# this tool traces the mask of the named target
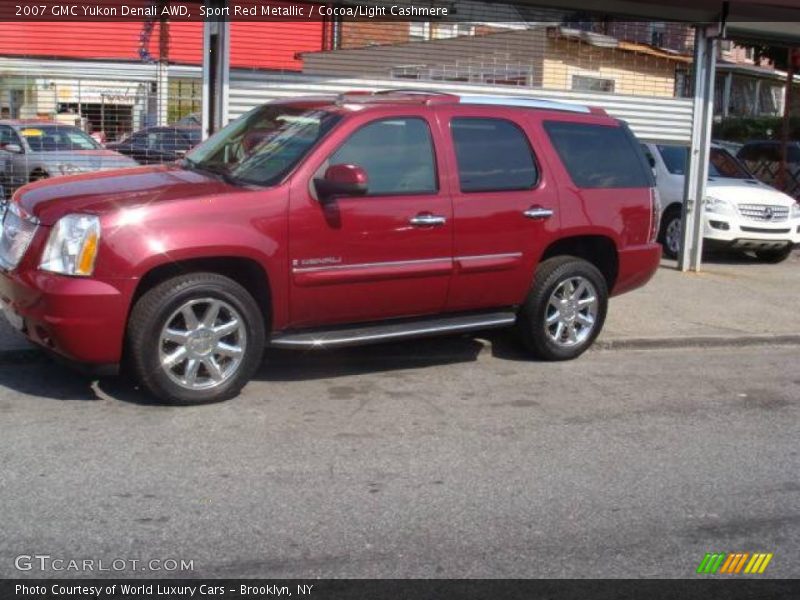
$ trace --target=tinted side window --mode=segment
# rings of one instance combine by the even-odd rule
[[[658,149],[667,168],[670,173],[676,175],[685,175],[689,149],[685,146],[663,145],[657,145]]]
[[[517,126],[509,121],[498,119],[466,118],[454,118],[451,123],[451,132],[458,164],[461,192],[505,191],[530,189],[535,186],[538,180],[538,172],[531,148],[524,132]]]
[[[437,189],[436,172],[433,145],[430,131],[427,122],[419,118],[393,118],[373,122],[357,130],[330,158],[329,165],[350,164],[361,166],[366,172],[368,179],[368,195],[374,195],[435,193]]]
[[[16,135],[13,131],[11,127],[3,125],[4,126],[0,126],[0,147],[1,147],[7,144],[18,144],[19,142]]]
[[[625,127],[608,126],[569,122],[549,121],[544,126],[558,154],[575,184],[582,188],[623,188],[646,187],[652,185],[652,178],[640,148],[633,137]]]

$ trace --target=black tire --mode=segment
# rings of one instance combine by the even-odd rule
[[[555,361],[575,359],[590,347],[602,329],[606,316],[608,301],[608,288],[605,278],[595,266],[585,260],[571,256],[560,256],[545,260],[538,267],[532,288],[518,315],[517,328],[526,347],[534,356],[542,360]],[[593,325],[585,339],[573,346],[558,345],[548,334],[545,329],[545,321],[551,296],[564,282],[577,277],[585,279],[593,286],[596,293],[597,306]]]
[[[789,258],[793,250],[793,246],[790,244],[780,249],[760,250],[754,252],[758,260],[765,263],[777,264],[782,262]]]
[[[265,329],[264,320],[258,305],[248,291],[235,281],[215,273],[198,272],[180,276],[164,281],[145,293],[136,303],[130,315],[127,330],[127,357],[132,373],[145,389],[159,400],[172,404],[193,405],[217,402],[235,397],[254,374],[261,363],[265,346]],[[241,317],[246,335],[246,341],[240,362],[230,376],[216,387],[202,390],[185,388],[171,379],[159,358],[162,343],[160,339],[162,330],[171,316],[189,301],[208,298],[222,301],[238,313],[236,318]]]
[[[670,206],[664,213],[662,217],[658,238],[659,243],[662,245],[663,253],[663,257],[671,259],[677,259],[678,253],[674,248],[670,248],[666,238],[667,231],[673,221],[677,221],[677,225],[680,229],[682,216],[680,206]]]

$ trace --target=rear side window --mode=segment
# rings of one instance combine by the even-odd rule
[[[543,124],[558,154],[575,184],[581,188],[625,188],[648,187],[652,185],[652,177],[640,147],[626,127],[608,126],[556,121],[550,121]]]
[[[456,118],[451,121],[451,131],[458,165],[461,191],[466,193],[475,192],[523,190],[534,188],[538,180],[538,172],[531,148],[524,132],[512,122],[501,119],[467,118]]]

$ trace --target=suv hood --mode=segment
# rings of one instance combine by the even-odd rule
[[[707,182],[707,195],[721,200],[725,200],[734,204],[757,204],[790,207],[796,202],[793,198],[767,185],[755,180],[717,179],[712,179]]]
[[[242,191],[247,188],[233,186],[214,176],[183,169],[175,165],[143,167],[62,177],[37,182],[21,188],[14,197],[24,211],[35,216],[45,225],[51,225],[68,213],[106,214],[120,209],[176,200],[195,199],[218,194]]]

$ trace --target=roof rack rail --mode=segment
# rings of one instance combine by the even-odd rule
[[[382,89],[374,92],[375,95],[400,94],[437,95],[442,95],[451,96],[452,94],[440,90],[423,88],[390,88],[388,89]]]
[[[588,114],[593,112],[591,107],[584,105],[539,98],[534,97],[512,96],[470,95],[460,95],[460,102],[464,104],[495,105],[545,109]]]

